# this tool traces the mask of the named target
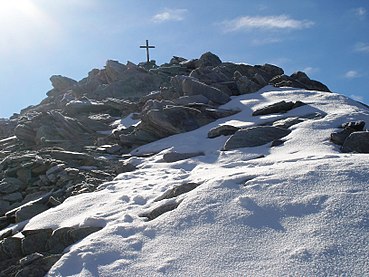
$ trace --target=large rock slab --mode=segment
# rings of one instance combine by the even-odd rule
[[[111,83],[119,80],[125,77],[124,76],[124,75],[127,69],[127,66],[122,64],[117,61],[113,60],[109,60],[106,62],[105,71],[105,75],[108,82]]]
[[[205,153],[201,152],[183,153],[173,152],[168,152],[163,155],[163,160],[168,163],[176,162],[178,161],[187,159],[199,156],[203,156],[204,154]]]
[[[212,66],[214,67],[220,65],[222,62],[220,58],[216,55],[210,52],[205,52],[207,53],[202,54],[200,58],[197,60],[196,65],[198,67]]]
[[[157,132],[163,133],[163,137],[169,135],[181,133],[194,130],[212,121],[210,117],[203,113],[198,109],[180,106],[172,106],[170,107],[165,107],[162,111],[153,109],[149,111],[146,115],[142,120],[144,123],[152,125],[150,127],[158,128]]]
[[[225,136],[232,135],[240,129],[241,128],[229,125],[222,125],[212,128],[208,133],[208,138],[215,138],[221,136]]]
[[[177,76],[174,78],[172,78],[172,83],[176,88],[178,90],[184,94],[185,96],[202,95],[204,96],[213,102],[217,104],[224,104],[231,100],[230,99],[229,95],[223,92],[219,89],[208,85],[194,78],[186,76]]]
[[[227,140],[222,150],[231,150],[246,147],[251,147],[260,146],[271,142],[274,140],[279,139],[283,137],[288,135],[291,131],[286,129],[270,126],[259,126],[255,127],[251,127],[246,129],[240,129],[232,136]]]
[[[63,91],[69,89],[77,84],[77,81],[67,77],[59,75],[54,75],[50,77],[50,80],[52,84],[53,88],[59,91]]]
[[[47,251],[47,243],[53,231],[52,229],[39,229],[35,230],[25,230],[21,233],[25,236],[22,240],[22,252],[24,256],[30,255],[31,254],[35,252],[43,253],[43,252]]]
[[[266,115],[276,113],[285,113],[290,110],[301,106],[305,105],[304,103],[300,101],[292,102],[293,101],[287,102],[283,100],[283,101],[278,102],[259,109],[254,111],[252,115],[255,116]]]
[[[301,88],[311,90],[316,90],[321,91],[330,92],[329,88],[327,86],[320,82],[315,80],[311,80],[304,72],[299,71],[295,73],[294,73],[290,76],[283,74],[273,77],[270,81],[270,83],[277,87],[283,87],[285,86],[290,87]]]
[[[49,207],[41,203],[30,203],[32,204],[25,205],[18,209],[15,214],[15,220],[17,223],[31,218],[34,216],[47,210]]]
[[[339,145],[343,145],[345,141],[353,132],[362,131],[364,130],[365,122],[361,120],[357,121],[346,122],[339,127],[343,128],[343,130],[338,132],[335,132],[331,133],[330,140],[334,143]]]
[[[367,131],[361,131],[359,132],[354,132],[349,135],[345,141],[342,147],[342,151],[345,152],[367,153],[369,153],[369,132]]]

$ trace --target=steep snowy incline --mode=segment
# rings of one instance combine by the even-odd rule
[[[56,228],[70,226],[99,226],[103,228],[67,249],[64,255],[49,272],[49,276],[369,276],[369,216],[368,212],[369,194],[369,155],[341,153],[338,146],[329,141],[330,134],[343,123],[355,120],[363,120],[369,123],[369,110],[352,100],[337,94],[297,89],[275,88],[269,86],[256,93],[238,96],[222,107],[241,110],[238,114],[217,121],[190,132],[169,137],[141,147],[132,152],[134,156],[128,161],[138,167],[136,171],[119,174],[114,181],[100,185],[98,191],[68,198],[64,203],[31,219],[24,229],[33,229],[49,227]],[[222,136],[212,139],[206,138],[210,129],[220,125],[248,127],[291,117],[305,118],[303,121],[290,127],[291,133],[282,139],[286,141],[278,146],[271,147],[271,143],[261,146],[244,148],[228,151],[221,151],[228,137]],[[251,116],[254,110],[281,101],[303,101],[306,105],[294,109],[286,113],[260,116]],[[181,153],[203,152],[200,156],[169,163],[164,161],[163,155],[175,151]],[[183,188],[176,190],[170,190],[175,187]]]

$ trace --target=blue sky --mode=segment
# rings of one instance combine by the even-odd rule
[[[85,77],[92,68],[104,68],[106,60],[113,59],[125,63],[129,60],[136,63],[146,60],[145,50],[138,47],[148,39],[156,48],[151,51],[151,57],[161,64],[170,60],[173,55],[189,58],[197,58],[207,50],[216,54],[224,61],[242,62],[252,64],[273,63],[283,68],[288,75],[298,70],[304,70],[311,78],[323,82],[332,90],[364,102],[369,103],[369,0],[348,1],[344,0],[280,0],[276,1],[222,0],[205,1],[195,0],[180,1],[174,0],[103,0],[0,0],[0,97],[0,117],[7,117],[27,106],[38,103],[46,97],[46,92],[51,89],[50,76],[55,74],[67,76],[79,80]]]

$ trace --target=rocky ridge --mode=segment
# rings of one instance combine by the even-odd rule
[[[308,77],[304,72],[297,72],[288,77],[280,67],[268,64],[255,66],[223,62],[215,55],[209,52],[197,59],[189,60],[175,56],[169,63],[158,66],[153,62],[136,65],[130,62],[125,65],[115,61],[108,60],[104,69],[92,69],[86,78],[78,81],[57,74],[50,78],[53,88],[40,104],[26,108],[9,119],[0,121],[0,228],[7,231],[1,235],[0,250],[0,272],[5,276],[25,276],[37,268],[44,268],[33,276],[43,276],[67,246],[96,230],[80,231],[73,226],[66,230],[22,230],[22,222],[50,208],[58,205],[70,196],[94,191],[100,183],[111,180],[119,173],[136,170],[131,160],[131,153],[136,147],[169,136],[193,130],[223,117],[231,116],[239,111],[220,108],[234,96],[254,92],[267,85],[279,87],[286,86],[330,92],[325,85]],[[219,126],[209,131],[208,137],[230,136],[222,150],[226,151],[243,147],[251,147],[271,143],[276,146],[284,143],[283,138],[290,133],[289,127],[300,122],[324,117],[324,114],[312,114],[307,116],[269,122],[263,125],[250,128],[240,128],[232,126]],[[341,126],[344,130],[332,134],[331,141],[342,146],[342,151],[369,153],[368,132],[364,130],[365,122],[349,122]],[[294,102],[281,101],[254,111],[252,116],[260,116],[277,113],[283,113],[306,104],[300,101]],[[197,156],[203,153],[168,153],[164,160],[170,162]],[[39,239],[43,241],[41,250],[35,247],[25,251],[25,245],[29,241],[38,246]],[[69,234],[71,230],[82,235],[55,235],[64,231]],[[136,124],[122,125],[122,118],[129,119]],[[155,218],[155,212],[144,216],[150,219]],[[65,244],[60,237],[69,242]]]

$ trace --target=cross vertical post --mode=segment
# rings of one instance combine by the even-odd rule
[[[149,54],[149,49],[151,48],[155,48],[155,46],[151,46],[150,47],[149,42],[150,41],[146,40],[146,45],[141,45],[140,48],[144,48],[146,49],[147,59],[147,63],[151,62],[150,61]]]

